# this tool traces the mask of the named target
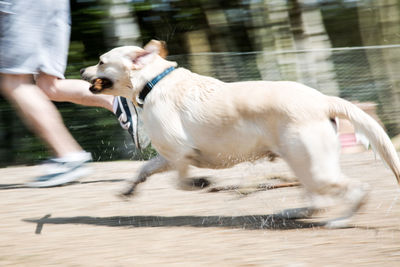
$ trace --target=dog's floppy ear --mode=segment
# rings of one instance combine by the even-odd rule
[[[166,49],[166,44],[164,41],[152,40],[151,41],[147,43],[144,47],[145,50],[152,53],[156,53],[163,58],[167,58],[166,57],[168,54],[167,47]]]
[[[152,40],[147,44],[145,45],[144,50],[138,53],[134,53],[136,57],[132,59],[134,69],[140,69],[142,68],[149,63],[154,59],[154,55],[157,54],[161,56],[162,58],[166,58],[168,52],[167,51],[165,43],[165,42],[162,41]]]
[[[144,51],[134,53],[134,54],[131,58],[133,65],[133,69],[139,70],[140,69],[141,69],[152,61],[154,57],[154,54],[145,50],[142,50]]]

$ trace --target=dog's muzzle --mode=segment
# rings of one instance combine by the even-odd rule
[[[113,86],[113,82],[110,79],[106,78],[96,78],[90,83],[92,83],[91,87],[88,89],[93,93],[100,93],[105,89],[111,88]]]

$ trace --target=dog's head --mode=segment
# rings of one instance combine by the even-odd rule
[[[81,70],[81,77],[91,83],[90,91],[95,94],[100,93],[118,96],[123,96],[136,102],[135,98],[148,80],[154,78],[151,76],[157,75],[158,68],[168,67],[177,63],[164,60],[167,55],[167,51],[165,47],[165,43],[160,41],[152,40],[143,48],[135,46],[125,46],[116,48],[100,56],[99,63]]]

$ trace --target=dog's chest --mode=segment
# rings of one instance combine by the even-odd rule
[[[154,147],[161,153],[160,149],[161,150],[174,150],[178,145],[182,145],[187,137],[184,130],[180,119],[178,113],[174,110],[172,106],[165,104],[158,104],[146,106],[143,111],[143,119],[146,131],[150,138]]]

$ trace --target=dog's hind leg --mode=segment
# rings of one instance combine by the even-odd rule
[[[339,159],[340,151],[339,142],[330,124],[321,122],[319,123],[309,124],[300,128],[295,128],[296,132],[289,132],[286,136],[291,139],[285,140],[286,144],[290,144],[281,155],[287,162],[305,188],[312,200],[310,210],[315,211],[321,210],[332,205],[332,203],[326,200],[335,200],[335,202],[340,199],[346,206],[346,210],[342,215],[328,222],[327,227],[344,227],[348,219],[364,204],[367,194],[366,185],[357,181],[351,181],[341,172]]]
[[[345,204],[347,205],[347,209],[345,211],[341,216],[327,221],[324,227],[331,228],[343,228],[348,227],[348,223],[355,212],[356,212],[366,203],[369,190],[369,186],[364,183],[357,182],[355,183],[349,183],[345,189],[343,195]]]
[[[124,191],[120,194],[124,196],[128,196],[132,195],[137,185],[143,182],[150,176],[154,174],[166,171],[171,169],[171,165],[165,158],[160,155],[157,155],[157,156],[153,158],[146,163],[142,167],[139,172],[138,176],[133,180],[129,182],[129,187]]]

